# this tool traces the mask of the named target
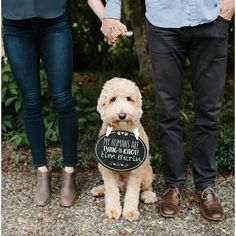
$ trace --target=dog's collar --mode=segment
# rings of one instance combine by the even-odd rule
[[[106,132],[106,136],[109,136],[113,129],[113,127],[112,126],[108,126]]]
[[[112,131],[113,129],[113,127],[112,126],[108,126],[106,130],[106,137],[108,137]],[[138,140],[139,138],[139,132],[137,126],[133,131],[134,134],[136,139]]]
[[[139,133],[138,128],[135,128],[133,131],[134,134],[137,141],[139,138]]]

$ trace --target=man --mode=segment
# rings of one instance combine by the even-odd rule
[[[214,156],[217,139],[217,122],[221,108],[226,74],[226,69],[228,38],[228,28],[229,22],[234,12],[234,0],[191,0],[186,1],[180,0],[146,0],[146,11],[148,42],[153,71],[153,79],[155,95],[158,108],[160,136],[165,156],[165,181],[169,188],[160,201],[159,208],[160,214],[165,217],[175,217],[180,209],[181,192],[186,181],[186,175],[184,167],[185,162],[182,141],[181,127],[179,122],[180,114],[182,69],[187,57],[191,64],[195,115],[192,139],[192,154],[193,176],[196,189],[195,195],[200,203],[200,213],[209,220],[218,221],[223,220],[223,211],[218,198],[213,189],[216,172],[216,162]],[[103,24],[101,30],[112,44],[122,32],[113,32],[111,28],[115,28],[120,17],[121,0],[108,0],[105,8]]]

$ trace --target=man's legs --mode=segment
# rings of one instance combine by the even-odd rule
[[[214,181],[216,174],[216,161],[214,157],[217,140],[217,123],[222,103],[225,82],[227,57],[228,35],[228,23],[219,18],[213,22],[203,25],[194,28],[192,32],[192,43],[189,51],[192,68],[193,86],[195,105],[195,117],[192,141],[192,158],[194,182],[198,193],[201,205],[201,213],[207,218],[213,220],[223,220],[223,214],[222,209],[214,192],[211,187],[214,185]]]
[[[184,153],[182,143],[182,136],[181,127],[179,122],[180,116],[181,86],[182,82],[182,68],[187,56],[186,43],[186,39],[184,34],[182,34],[180,29],[167,29],[154,26],[147,22],[148,42],[153,71],[153,79],[154,89],[158,111],[160,136],[161,142],[164,152],[165,173],[164,174],[166,183],[171,189],[163,196],[162,201],[159,206],[160,213],[164,216],[169,217],[175,216],[179,212],[180,195],[181,189],[185,183],[186,179]]]
[[[185,184],[186,178],[184,164],[185,164],[183,147],[182,144],[182,136],[181,127],[179,122],[180,114],[181,86],[182,82],[182,67],[186,57],[186,51],[182,41],[180,40],[179,29],[166,29],[157,27],[147,23],[148,38],[149,50],[152,63],[154,89],[158,111],[160,136],[162,146],[164,150],[165,160],[165,178],[166,184],[170,187],[180,187]]]
[[[192,67],[193,88],[195,104],[195,116],[192,143],[192,156],[194,180],[197,189],[204,189],[213,186],[216,173],[216,161],[214,157],[217,140],[217,123],[222,103],[225,81],[227,56],[228,34],[228,23],[219,20],[197,27],[194,29],[192,37],[192,44],[190,50],[190,59]]]

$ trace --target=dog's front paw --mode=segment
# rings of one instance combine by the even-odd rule
[[[147,191],[145,191],[141,193],[141,200],[145,203],[152,203],[157,202],[157,197],[155,193],[149,190]]]
[[[104,196],[105,192],[105,189],[103,185],[99,185],[101,186],[94,187],[91,191],[91,195],[94,197],[100,197]]]
[[[138,210],[132,209],[133,210],[128,209],[123,211],[123,216],[122,214],[123,219],[133,222],[138,220],[140,214]]]
[[[106,215],[109,217],[107,218],[114,219],[119,219],[121,215],[122,211],[121,205],[120,207],[112,208],[107,208],[106,211]]]

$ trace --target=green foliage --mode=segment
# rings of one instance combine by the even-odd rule
[[[72,33],[74,42],[74,66],[75,70],[81,69],[93,71],[98,69],[102,63],[102,59],[104,55],[106,55],[108,48],[107,44],[104,42],[103,37],[100,31],[101,22],[95,15],[86,3],[84,5],[84,1],[76,0],[72,0],[68,2],[68,12],[71,24]]]
[[[104,82],[117,74],[114,72],[104,74],[98,73],[92,77],[94,82],[85,88],[81,88],[77,84],[73,84],[72,90],[78,116],[79,137],[78,148],[79,167],[88,167],[95,162],[94,153],[94,145],[98,135],[98,131],[101,125],[101,121],[96,110],[97,99],[99,95]],[[12,144],[14,148],[18,148],[27,144],[27,141],[23,126],[23,117],[21,100],[18,88],[12,78],[9,65],[3,65],[2,76],[2,136],[4,140],[9,140]],[[216,157],[218,161],[218,166],[233,172],[234,166],[234,105],[233,90],[234,84],[233,75],[228,75],[225,92],[223,106],[219,126],[219,137],[216,152]],[[157,121],[155,100],[151,83],[147,87],[141,87],[143,95],[143,115],[142,122],[149,137],[150,141],[150,152],[152,156],[152,163],[155,171],[159,170],[163,162],[163,155],[161,151],[157,129],[158,119]],[[193,108],[192,94],[189,70],[185,70],[185,79],[183,83],[183,92],[181,116],[181,122],[183,126],[183,136],[185,153],[188,160],[191,154],[191,135],[194,117]],[[47,144],[58,143],[59,139],[58,134],[58,125],[57,116],[53,108],[50,95],[48,92],[48,87],[45,73],[41,70],[41,86],[44,120],[46,135],[46,140]],[[62,155],[53,157],[51,165],[55,168],[62,167]],[[17,164],[20,161],[16,160]]]
[[[137,70],[138,66],[138,62],[134,46],[133,37],[126,37],[121,40],[116,44],[109,49],[109,59],[105,62],[106,64],[102,67],[109,71],[111,67],[113,72],[114,71],[120,73],[123,77],[127,77],[127,74],[129,74]]]
[[[23,163],[24,163],[25,159],[26,159],[24,155],[17,154],[15,157],[14,161],[14,165],[15,167]]]
[[[138,66],[136,53],[134,45],[134,40],[133,36],[129,37],[125,37],[112,47],[109,46],[105,40],[100,30],[101,22],[98,18],[93,12],[87,4],[84,4],[84,1],[76,0],[68,1],[68,11],[72,32],[74,43],[74,70],[95,72],[99,71],[103,71],[103,73],[107,73],[109,71],[116,71],[122,74],[126,73],[128,69],[137,70]],[[123,22],[128,24],[130,23],[123,18]]]
[[[151,143],[150,145],[151,161],[151,162],[154,172],[156,172],[160,171],[160,170],[163,165],[163,159],[164,157],[163,153],[158,145],[154,145],[154,143]]]
[[[51,160],[51,164],[50,162],[52,169],[61,169],[63,166],[63,156],[61,155],[54,155]]]
[[[216,149],[215,158],[216,156],[218,166],[228,170],[232,172],[234,172],[234,133],[232,128],[225,124],[224,124],[219,127],[219,132],[218,143]]]
[[[9,64],[4,64],[2,68],[2,133],[3,139],[8,139],[12,143],[14,148],[16,148],[27,143],[26,137],[24,132],[23,132],[22,109],[22,105],[21,105],[19,89],[17,88],[16,84],[13,80]]]

